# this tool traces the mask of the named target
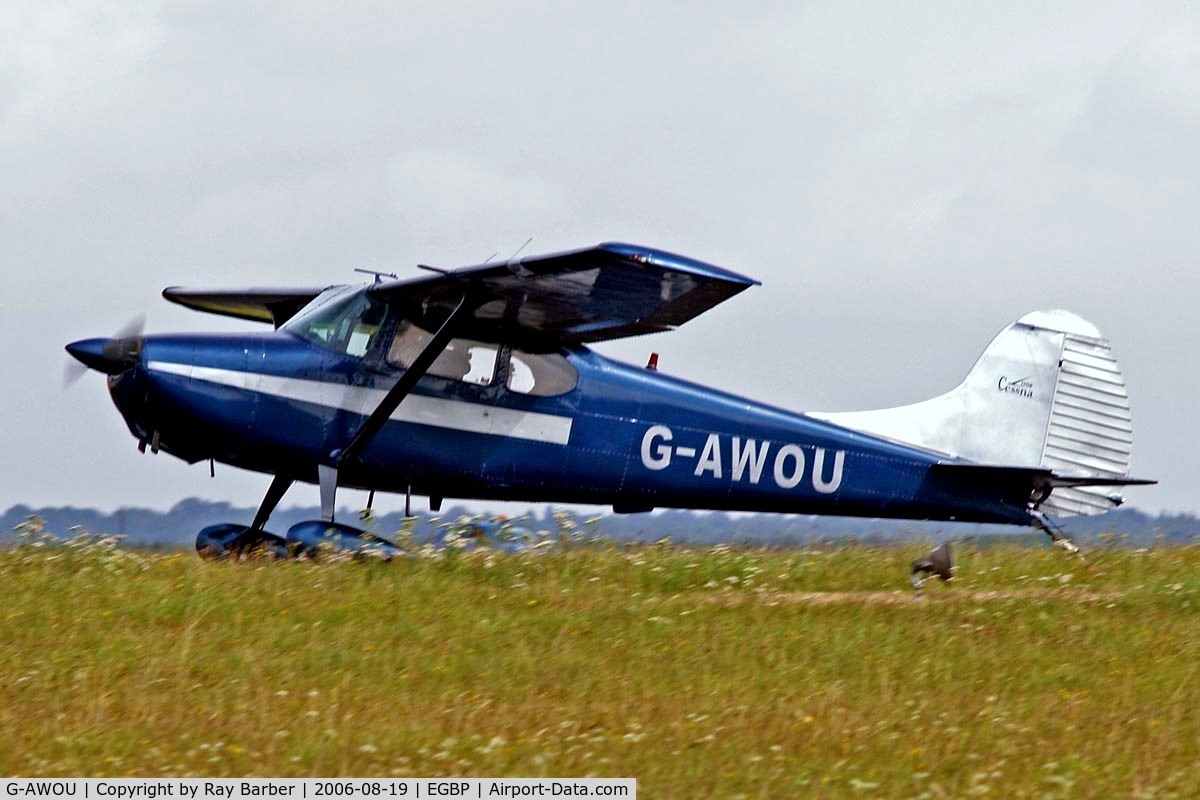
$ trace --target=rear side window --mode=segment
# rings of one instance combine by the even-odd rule
[[[514,350],[511,353],[507,384],[509,390],[517,393],[538,396],[552,396],[566,393],[575,387],[578,378],[576,370],[565,357],[559,354],[532,354]]]

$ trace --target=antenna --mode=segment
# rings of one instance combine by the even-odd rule
[[[380,283],[383,276],[389,277],[396,280],[399,277],[394,273],[360,268],[356,268],[352,271],[367,274],[374,276],[374,283]]]
[[[531,235],[510,257],[508,261],[511,263],[515,260],[520,252],[527,246],[532,242],[533,237]]]
[[[532,272],[520,264],[518,257],[519,253],[531,242],[533,237],[531,236],[514,252],[507,261],[505,267],[514,275],[521,278],[528,278],[532,276]]]

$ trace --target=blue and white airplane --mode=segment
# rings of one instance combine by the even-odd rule
[[[415,278],[327,288],[207,290],[167,288],[164,297],[193,309],[271,324],[275,330],[233,335],[124,335],[73,342],[66,350],[86,366],[107,374],[110,394],[142,450],[165,451],[189,462],[216,461],[275,476],[253,521],[209,527],[197,539],[200,550],[222,554],[285,541],[265,529],[269,516],[294,481],[318,484],[323,520],[295,525],[286,538],[304,545],[327,533],[352,550],[370,540],[359,530],[334,520],[335,490],[344,487],[427,496],[436,511],[444,498],[611,505],[617,513],[682,508],[989,522],[1037,526],[1059,540],[1051,517],[1098,513],[1121,503],[1116,487],[1150,482],[1129,477],[1133,429],[1123,380],[1108,343],[1094,326],[1068,311],[1035,311],[1001,331],[959,387],[932,400],[901,408],[851,413],[802,413],[776,408],[602,357],[588,343],[673,329],[758,282],[702,262],[643,246],[611,244],[452,270],[433,269]]]

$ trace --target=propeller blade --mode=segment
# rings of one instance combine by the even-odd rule
[[[128,321],[116,332],[112,338],[118,339],[143,338],[146,317],[144,313],[139,313],[133,317]]]
[[[73,359],[70,359],[64,363],[63,376],[63,388],[66,389],[71,387],[88,371],[88,367],[81,362]]]

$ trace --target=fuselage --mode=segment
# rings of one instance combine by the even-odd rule
[[[467,376],[425,375],[355,462],[342,467],[340,485],[441,497],[610,505],[621,512],[660,507],[1028,523],[1027,505],[980,486],[950,484],[934,468],[940,456],[606,358],[578,344],[530,354],[494,343],[483,356],[472,350]],[[397,343],[404,323],[388,317],[358,343],[333,347],[308,335],[314,328],[289,327],[261,334],[147,336],[137,366],[109,379],[112,397],[135,436],[190,462],[212,459],[242,468],[316,483],[318,467],[345,445],[403,371]]]

